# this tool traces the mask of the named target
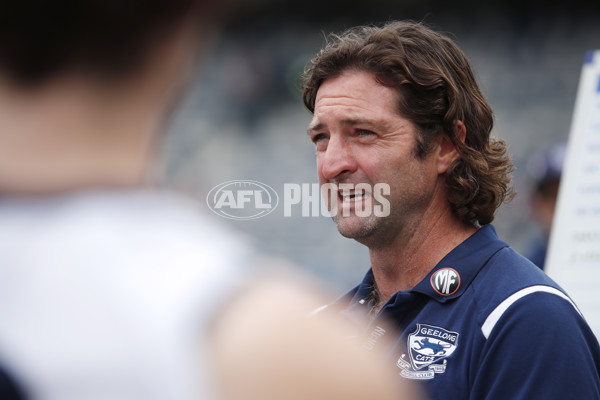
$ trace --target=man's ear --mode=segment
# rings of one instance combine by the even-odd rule
[[[447,133],[442,133],[440,141],[437,156],[437,164],[438,174],[444,174],[455,160],[459,158],[460,156],[455,146],[449,137]],[[466,137],[466,128],[462,122],[458,120],[455,123],[455,133],[461,142],[464,142]]]

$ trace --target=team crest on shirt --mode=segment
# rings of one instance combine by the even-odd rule
[[[444,373],[446,369],[447,359],[456,350],[459,333],[455,332],[439,327],[426,324],[417,324],[417,330],[408,336],[408,355],[404,354],[397,360],[397,365],[401,370],[400,375],[406,378],[424,380],[433,379],[436,374]]]

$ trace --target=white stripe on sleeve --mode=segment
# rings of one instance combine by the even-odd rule
[[[502,316],[511,305],[520,299],[530,294],[538,292],[543,292],[553,294],[567,300],[581,316],[581,313],[571,299],[558,289],[549,286],[537,285],[522,289],[507,298],[494,309],[486,319],[481,328],[483,335],[487,339],[497,323]]]

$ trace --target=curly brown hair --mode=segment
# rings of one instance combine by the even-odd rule
[[[475,225],[485,225],[493,220],[496,209],[514,196],[510,175],[513,170],[512,162],[507,153],[506,142],[489,137],[493,124],[493,113],[480,90],[467,57],[452,40],[422,24],[408,21],[389,22],[382,27],[370,26],[361,26],[353,28],[339,35],[332,34],[326,45],[311,61],[303,76],[303,100],[306,107],[313,113],[318,89],[325,80],[335,77],[348,70],[357,70],[372,73],[378,82],[397,91],[399,114],[413,122],[418,131],[415,155],[422,158],[433,149],[437,137],[443,133],[447,134],[460,155],[446,173],[446,182],[448,189],[448,200],[454,213],[460,220]],[[462,121],[466,129],[466,137],[463,142],[458,135],[457,121]]]

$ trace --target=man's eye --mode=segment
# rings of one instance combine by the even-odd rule
[[[324,134],[317,134],[312,137],[312,142],[316,144],[318,142],[327,139],[327,136]]]
[[[375,135],[375,132],[369,130],[363,129],[359,129],[356,131],[358,136],[364,136]]]

